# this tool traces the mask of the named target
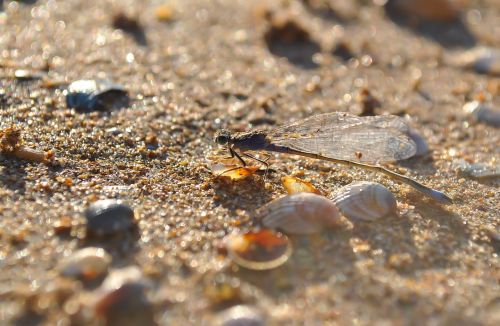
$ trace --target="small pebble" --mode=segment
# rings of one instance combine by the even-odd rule
[[[79,80],[71,83],[66,92],[66,100],[67,106],[83,112],[97,110],[105,110],[126,107],[129,101],[128,94],[123,86],[107,80]]]
[[[134,265],[129,267],[112,271],[104,281],[101,287],[97,291],[97,296],[94,308],[97,316],[103,319],[105,325],[133,326],[138,325],[144,326],[155,325],[153,306],[147,297],[146,292],[151,286],[150,281],[144,277],[139,268]]]
[[[455,160],[452,165],[458,172],[460,174],[469,177],[475,178],[477,179],[496,178],[500,176],[500,165],[492,166],[482,163],[474,163],[472,164],[462,159],[458,160]]]
[[[98,236],[104,236],[116,234],[123,232],[131,228],[134,224],[134,210],[127,205],[120,202],[120,201],[110,199],[108,200],[101,200],[94,203],[87,208],[84,213],[87,220],[87,230],[88,234]]]
[[[107,273],[111,260],[111,256],[102,248],[89,247],[77,251],[62,261],[59,266],[60,273],[64,276],[77,278],[81,278],[85,280],[92,280],[100,277]]]
[[[471,115],[474,120],[485,123],[492,126],[496,127],[500,127],[500,110],[497,110],[479,101],[472,101],[465,104],[463,108],[465,112]]]

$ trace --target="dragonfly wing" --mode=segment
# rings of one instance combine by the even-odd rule
[[[416,151],[416,144],[407,136],[408,127],[402,118],[391,116],[359,117],[343,113],[329,113],[316,116],[287,125],[276,130],[271,135],[273,144],[287,147],[303,152],[319,154],[327,157],[367,163],[396,161],[408,158],[414,155]]]

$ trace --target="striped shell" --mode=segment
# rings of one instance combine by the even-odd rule
[[[288,195],[268,203],[257,212],[257,217],[266,228],[278,229],[289,234],[311,234],[319,232],[326,228],[332,227],[339,224],[340,213],[332,201],[322,196],[311,193],[295,193],[297,194]]]
[[[397,211],[396,200],[393,194],[386,188],[380,184],[372,182],[356,182],[341,188],[332,200],[344,216],[354,221],[371,221],[388,215]]]

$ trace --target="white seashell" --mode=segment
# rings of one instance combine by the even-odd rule
[[[414,156],[421,156],[426,154],[429,152],[429,148],[427,142],[423,137],[416,129],[410,128],[408,129],[407,135],[415,142],[416,146],[416,152]]]
[[[332,227],[339,224],[340,213],[332,201],[322,196],[311,193],[295,193],[297,194],[288,195],[268,203],[257,212],[257,217],[265,227],[273,229],[278,229],[286,233],[293,234],[310,234],[320,232],[325,228]]]
[[[500,110],[496,110],[479,101],[473,101],[466,103],[463,107],[464,111],[472,116],[474,120],[480,121],[492,126],[496,127],[500,127]]]
[[[111,256],[102,248],[89,247],[77,251],[62,261],[59,267],[60,273],[65,276],[72,277],[81,277],[87,279],[91,279],[99,277],[107,273],[111,260]]]
[[[346,186],[340,189],[333,199],[333,201],[344,216],[354,221],[371,221],[388,215],[397,211],[396,200],[393,194],[386,188],[380,184],[372,182],[357,182]]]

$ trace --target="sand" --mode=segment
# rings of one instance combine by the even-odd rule
[[[499,165],[500,135],[498,128],[474,121],[461,107],[471,99],[482,98],[495,107],[500,107],[499,78],[448,64],[446,59],[476,45],[500,45],[500,8],[496,0],[472,1],[461,12],[460,22],[423,25],[411,18],[405,23],[387,15],[383,8],[368,1],[340,1],[330,10],[296,1],[167,1],[173,16],[154,14],[163,1],[119,1],[69,0],[61,1],[4,1],[0,19],[0,125],[3,131],[12,126],[18,129],[24,146],[50,154],[50,163],[17,158],[7,153],[0,154],[0,319],[4,325],[84,325],[98,323],[92,299],[100,286],[58,276],[57,263],[82,246],[104,247],[113,257],[111,270],[136,265],[151,283],[146,292],[156,323],[163,325],[214,324],[219,312],[238,303],[258,307],[270,325],[494,325],[500,323],[499,252],[499,218],[500,198],[498,179],[475,180],[458,174],[452,163],[458,159]],[[273,171],[266,178],[259,174],[237,182],[214,179],[206,158],[218,150],[212,138],[220,127],[240,131],[277,126],[315,114],[336,111],[360,113],[359,95],[365,88],[381,103],[374,113],[401,115],[427,139],[431,153],[389,166],[455,198],[452,205],[444,206],[378,174],[294,156],[273,156],[269,162]],[[330,198],[338,188],[355,181],[380,181],[396,195],[399,214],[370,223],[345,223],[342,227],[309,237],[291,237],[294,252],[287,264],[269,271],[252,271],[236,266],[220,248],[220,241],[226,234],[253,229],[252,213],[262,205],[285,194],[280,178],[292,174],[311,182]],[[66,107],[64,92],[67,83],[75,80],[107,78],[124,85],[130,95],[130,106],[106,112],[80,112]],[[83,211],[95,200],[110,198],[122,199],[135,210],[138,230],[106,239],[87,239]],[[137,26],[123,23],[113,26],[113,17],[120,13],[137,20]],[[34,78],[14,78],[17,68],[34,72]]]

